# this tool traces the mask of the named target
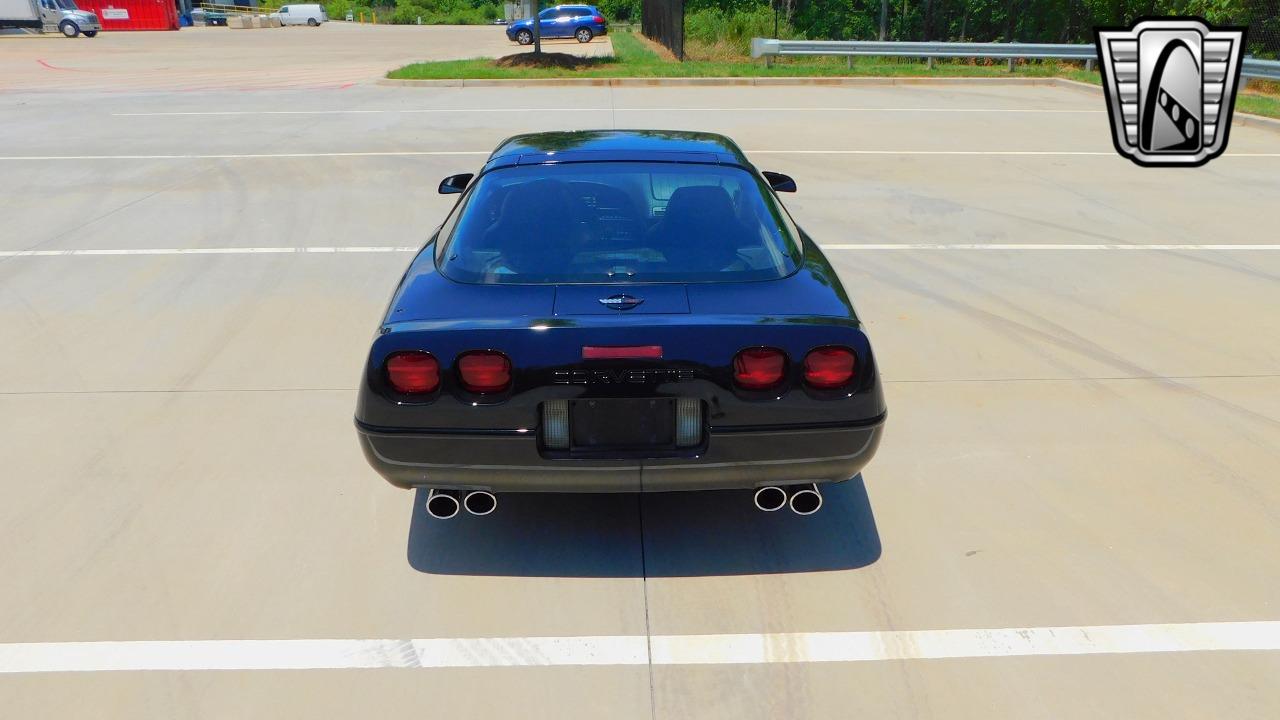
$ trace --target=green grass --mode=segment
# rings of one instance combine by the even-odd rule
[[[1276,85],[1271,82],[1260,91],[1255,90],[1238,93],[1235,103],[1235,109],[1240,112],[1276,118],[1280,118],[1280,96],[1266,92]],[[1097,85],[1101,84],[1100,75],[1096,72],[1091,72],[1080,69],[1070,69],[1060,73],[1061,77]]]
[[[845,59],[824,57],[781,59],[768,68],[759,60],[691,60],[681,63],[660,56],[632,33],[624,31],[610,34],[615,54],[613,58],[602,58],[589,66],[574,70],[555,68],[500,68],[489,59],[479,59],[415,63],[387,73],[391,79],[493,79],[643,77],[710,77],[885,76],[979,76],[1002,77],[1009,75],[1005,64],[981,65],[938,63],[931,72],[922,62],[856,59],[852,67],[847,67]],[[1059,74],[1060,67],[1050,64],[1033,64],[1018,66],[1017,75],[1045,77]],[[545,52],[555,52],[564,46],[558,43],[544,45]]]
[[[1235,109],[1240,112],[1276,118],[1280,118],[1280,96],[1247,93],[1238,95],[1235,104]]]
[[[841,77],[845,76],[900,77],[1010,77],[1004,61],[987,64],[955,62],[937,62],[931,70],[922,61],[868,58],[857,58],[850,68],[844,58],[821,57],[778,59],[767,69],[760,60],[740,59],[675,61],[660,55],[632,32],[616,31],[610,34],[616,56],[600,59],[577,69],[547,68],[502,68],[487,59],[415,63],[387,73],[391,79],[494,79],[665,77]],[[1097,71],[1086,71],[1078,65],[1052,62],[1018,64],[1013,77],[1062,77],[1095,84],[1100,83]],[[1241,112],[1280,117],[1280,97],[1251,93],[1239,95],[1236,106]],[[546,43],[545,52],[556,52],[565,46],[559,43]]]

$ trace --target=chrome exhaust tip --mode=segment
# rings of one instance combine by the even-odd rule
[[[788,503],[792,511],[799,515],[805,516],[814,514],[822,507],[823,498],[815,482],[805,485],[795,486],[791,489]]]
[[[437,519],[448,519],[457,515],[460,507],[456,491],[431,489],[425,504],[428,514]]]
[[[762,511],[771,512],[779,510],[787,505],[788,496],[786,491],[782,487],[776,486],[763,486],[755,490],[753,500],[756,508]]]
[[[462,502],[463,506],[470,514],[478,516],[488,515],[496,510],[497,502],[496,496],[492,493],[487,491],[480,490],[468,492],[464,497]]]

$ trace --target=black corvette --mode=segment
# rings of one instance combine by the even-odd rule
[[[396,486],[431,488],[427,508],[436,517],[491,512],[501,491],[614,492],[754,488],[757,507],[808,514],[822,505],[818,484],[850,479],[871,459],[878,446],[887,411],[871,347],[840,280],[816,244],[794,225],[775,194],[796,189],[790,177],[756,170],[731,140],[714,134],[650,131],[586,131],[516,136],[498,146],[477,176],[455,175],[441,182],[440,193],[461,193],[461,199],[403,276],[372,345],[359,394],[355,421],[364,453],[375,470]]]

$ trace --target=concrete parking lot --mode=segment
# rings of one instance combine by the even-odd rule
[[[435,26],[383,25],[331,22],[317,28],[294,26],[280,28],[232,29],[225,27],[194,27],[175,32],[105,32],[95,38],[68,39],[56,34],[44,36],[0,36],[0,91],[49,92],[72,90],[113,93],[130,92],[275,91],[294,89],[343,90],[357,84],[372,83],[392,69],[414,62],[503,56],[532,50],[507,40],[503,26]],[[589,56],[611,56],[612,44],[606,35],[584,45],[572,40],[546,40],[547,50]]]
[[[1280,716],[1280,483],[1280,249],[1272,226],[1280,190],[1280,133],[1237,126],[1227,155],[1196,171],[1143,170],[1114,154],[1100,96],[1052,87],[968,85],[817,88],[399,88],[374,85],[351,61],[357,85],[335,93],[336,74],[272,92],[8,88],[0,112],[0,414],[0,705],[6,718],[252,718],[408,716],[476,718],[1272,718]],[[757,164],[798,179],[787,207],[836,263],[875,343],[891,410],[885,444],[863,476],[832,489],[815,517],[756,513],[744,493],[631,496],[504,496],[494,516],[429,522],[413,494],[391,489],[365,466],[351,425],[355,386],[370,336],[397,279],[453,201],[434,192],[441,176],[474,170],[498,141],[514,132],[587,127],[655,127],[720,131],[737,139]]]

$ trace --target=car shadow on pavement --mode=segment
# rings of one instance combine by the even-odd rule
[[[863,478],[859,475],[846,482],[824,486],[824,505],[818,513],[805,518],[786,510],[768,513],[754,509],[749,491],[723,491],[638,494],[574,494],[508,493],[500,495],[498,511],[480,518],[462,513],[449,520],[434,520],[422,510],[427,491],[417,491],[408,540],[408,561],[413,568],[424,573],[450,575],[553,577],[675,577],[806,572],[854,569],[870,565],[880,558],[881,544]]]

